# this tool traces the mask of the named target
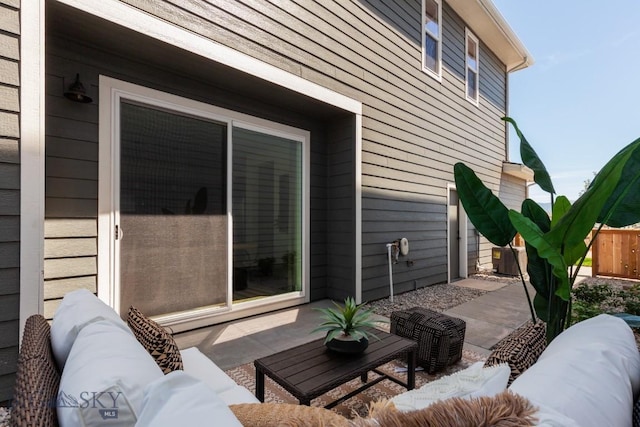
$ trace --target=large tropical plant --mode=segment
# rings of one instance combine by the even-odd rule
[[[547,341],[551,341],[570,324],[570,293],[580,268],[602,226],[620,227],[640,222],[640,138],[626,146],[612,158],[608,162],[593,179],[590,186],[573,204],[564,196],[555,197],[555,191],[549,173],[512,118],[502,118],[513,126],[520,140],[520,152],[523,163],[534,171],[534,180],[544,191],[549,193],[552,207],[551,217],[533,200],[527,199],[522,203],[521,211],[510,210],[489,190],[469,167],[462,163],[457,163],[454,167],[455,182],[460,199],[469,218],[479,232],[495,245],[512,247],[511,242],[518,232],[525,241],[528,259],[527,268],[530,282],[536,292],[533,302],[526,293],[534,322],[535,318],[534,311],[541,320],[547,323]],[[520,278],[525,286],[524,275],[520,269]],[[584,242],[591,233],[590,241]]]

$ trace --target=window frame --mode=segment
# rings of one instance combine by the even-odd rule
[[[474,105],[479,106],[480,90],[479,91],[480,81],[480,47],[479,40],[469,28],[465,28],[465,49],[464,53],[465,75],[465,98]],[[470,38],[475,44],[475,50],[476,66],[474,71],[469,65],[469,44]],[[476,79],[475,98],[469,95],[469,73],[470,70],[475,73]]]
[[[442,8],[442,0],[422,0],[421,15],[422,15],[421,22],[421,40],[422,70],[430,76],[439,81],[442,79],[442,29],[443,25]],[[437,35],[427,30],[426,25],[427,22],[426,17],[426,11],[427,1],[432,1],[437,4],[438,27],[438,33]],[[437,57],[436,66],[437,70],[433,70],[427,66],[426,44],[425,41],[427,34],[436,40],[437,46]]]

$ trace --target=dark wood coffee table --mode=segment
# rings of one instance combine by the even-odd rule
[[[359,388],[326,406],[326,408],[331,408],[385,379],[391,380],[411,390],[415,387],[415,375],[417,342],[381,331],[375,330],[375,334],[381,340],[370,339],[368,348],[360,355],[345,355],[328,350],[321,339],[253,361],[256,371],[256,397],[264,403],[265,375],[271,378],[299,400],[300,404],[310,405],[311,400],[359,376],[364,384]],[[403,355],[407,355],[407,383],[376,369],[380,366]],[[369,370],[379,374],[378,378],[368,381]]]

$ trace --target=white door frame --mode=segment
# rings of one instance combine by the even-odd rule
[[[467,215],[458,197],[458,232],[460,237],[459,244],[459,250],[458,254],[459,260],[459,278],[468,278],[468,238],[467,234],[468,230],[467,223]],[[449,208],[451,197],[451,191],[458,191],[454,183],[448,183],[447,186],[446,202],[447,230],[447,283],[451,283],[451,274],[449,266],[451,265],[450,252],[452,241],[452,231],[450,225],[448,210]]]
[[[119,141],[120,133],[118,116],[121,100],[125,99],[218,122],[227,123],[228,129],[227,169],[228,269],[227,285],[228,289],[226,307],[206,307],[154,317],[160,324],[176,326],[181,330],[213,322],[210,317],[215,316],[218,323],[221,314],[237,318],[240,311],[244,317],[268,306],[272,311],[274,303],[280,308],[309,302],[310,270],[309,266],[310,252],[310,132],[186,98],[101,75],[99,81],[100,98],[99,113],[99,190],[98,205],[99,209],[98,228],[98,297],[118,312],[122,309],[120,303],[119,241],[114,238],[119,220]],[[233,227],[231,186],[232,178],[232,131],[233,127],[251,130],[298,141],[302,144],[303,167],[302,228],[301,232],[303,256],[302,273],[302,288],[300,292],[280,295],[254,301],[232,304],[233,261]]]

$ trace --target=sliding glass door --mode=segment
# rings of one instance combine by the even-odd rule
[[[302,282],[302,146],[301,142],[241,128],[233,128],[233,301],[243,301],[301,290]]]
[[[169,324],[196,321],[234,311],[251,310],[274,303],[280,307],[308,301],[308,270],[305,266],[309,249],[305,236],[308,232],[308,132],[102,76],[102,96],[111,107],[101,106],[101,122],[112,124],[101,128],[99,210],[99,293],[124,315],[132,304],[147,314]]]
[[[227,241],[226,173],[227,124],[123,101],[120,108],[120,119],[119,241],[120,290],[121,310],[133,305],[150,315],[156,315],[227,303]]]

